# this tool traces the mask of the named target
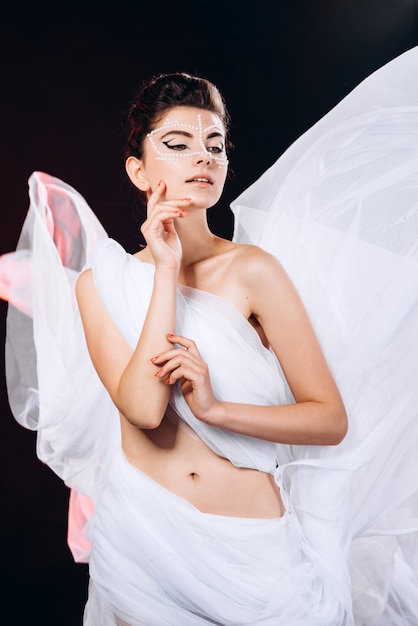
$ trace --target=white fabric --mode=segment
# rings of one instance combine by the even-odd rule
[[[171,507],[185,523],[191,513],[194,531],[201,527],[203,544],[219,523],[229,538],[216,553],[212,544],[202,546],[202,564],[207,565],[208,551],[216,558],[214,577],[198,568],[192,550],[182,553],[179,565],[202,584],[186,586],[187,603],[197,603],[194,613],[184,606],[183,586],[167,594],[171,601],[171,624],[269,624],[339,626],[416,626],[418,611],[418,505],[416,445],[418,438],[417,399],[418,323],[417,215],[418,182],[418,49],[413,49],[371,76],[283,155],[273,167],[232,205],[236,216],[235,241],[256,243],[279,257],[301,293],[348,409],[351,431],[337,447],[280,446],[210,428],[195,420],[178,391],[173,394],[172,406],[213,449],[237,465],[274,473],[289,512],[278,524],[277,545],[261,524],[254,524],[256,553],[261,556],[266,548],[263,538],[285,558],[285,584],[291,587],[287,609],[274,592],[255,618],[250,600],[231,617],[231,604],[205,602],[207,590],[236,599],[244,580],[227,579],[231,587],[219,588],[223,550],[228,542],[228,558],[240,543],[241,522],[216,516],[207,527],[198,511],[140,474],[121,455],[118,415],[89,361],[73,293],[75,277],[90,257],[99,290],[115,322],[133,346],[136,342],[152,284],[152,267],[137,261],[109,239],[81,197],[71,187],[45,174],[35,173],[30,180],[31,205],[16,253],[0,258],[0,295],[10,300],[6,357],[10,401],[15,417],[25,426],[38,430],[38,454],[73,488],[72,509],[81,515],[72,532],[72,548],[79,561],[88,559],[84,525],[90,512],[90,497],[96,505],[88,533],[93,542],[91,595],[85,624],[152,624],[162,597],[150,592],[153,584],[162,585],[161,570],[149,581],[149,560],[161,558],[159,545],[144,541],[134,517],[140,494],[131,494],[135,484],[154,507],[160,499],[161,541],[181,542],[180,522],[169,531]],[[275,356],[264,348],[249,324],[227,301],[184,287],[178,291],[178,329],[196,340],[213,374],[219,357],[224,374],[212,382],[220,398],[263,404],[292,401]],[[268,567],[253,577],[268,576],[273,588],[283,573]],[[149,605],[134,604],[143,580]],[[150,549],[150,558],[143,564],[136,555]],[[212,347],[226,344],[218,358]],[[239,381],[233,374],[236,361],[240,367]],[[258,568],[249,554],[244,562]],[[118,288],[122,298],[108,298]],[[167,585],[172,572],[167,558]],[[288,532],[299,539],[294,546]]]
[[[316,459],[319,467],[336,464],[340,471],[345,467],[350,474],[350,494],[346,516],[346,528],[355,539],[350,549],[356,624],[412,625],[418,623],[418,523],[417,469],[418,415],[418,229],[418,54],[417,47],[391,62],[367,79],[291,147],[260,179],[231,205],[236,219],[235,241],[257,244],[278,257],[298,288],[345,401],[349,417],[349,434],[340,446],[333,448],[294,447],[291,454],[292,464],[279,470],[288,486],[293,506],[303,511],[305,530],[314,529],[314,520],[337,494],[329,491],[329,481],[312,490],[309,467]],[[309,537],[313,545],[321,533]]]
[[[196,626],[210,623],[222,626],[244,624],[251,626],[277,626],[279,616],[286,624],[303,626],[308,623],[312,625],[343,624],[332,593],[328,602],[324,602],[324,583],[319,573],[302,552],[299,526],[289,512],[281,518],[268,520],[227,517],[202,513],[185,500],[170,492],[130,465],[121,452],[116,455],[109,473],[108,482],[92,519],[90,531],[93,539],[93,549],[90,562],[91,582],[84,626],[109,626],[115,624],[115,615],[124,624],[135,626]]]
[[[81,196],[70,186],[46,174],[38,172],[32,175],[29,182],[30,208],[19,239],[17,252],[0,257],[0,295],[9,300],[6,343],[6,368],[8,395],[11,408],[17,421],[27,428],[38,431],[37,442],[37,456],[52,468],[67,484],[93,498],[100,487],[100,470],[109,439],[116,442],[120,439],[118,418],[114,407],[102,386],[89,358],[75,298],[74,287],[77,276],[85,264],[87,256],[106,233]],[[91,415],[97,416],[94,422]]]
[[[257,333],[251,325],[232,304],[211,294],[191,288],[179,286],[177,301],[177,332],[181,335],[198,339],[199,350],[203,359],[211,362],[211,380],[215,393],[229,401],[262,404],[280,404],[287,401],[288,389],[273,353],[263,346]],[[131,347],[135,348],[147,310],[153,284],[154,266],[139,261],[126,253],[118,243],[111,239],[105,239],[97,246],[91,261],[96,286],[113,320]],[[171,403],[176,411],[217,454],[230,459],[236,466],[250,467],[273,474],[276,466],[276,448],[275,444],[209,426],[194,417],[187,405],[179,388],[174,388]]]
[[[287,403],[292,399],[274,354],[265,348],[253,327],[229,302],[211,294],[187,287],[179,286],[177,302],[177,333],[196,339],[202,358],[210,365],[211,379],[215,393],[224,400],[247,402],[251,404],[276,404]],[[154,267],[138,260],[124,251],[121,246],[111,239],[104,239],[96,247],[90,261],[97,289],[113,320],[129,344],[134,347],[142,327],[152,290]],[[312,546],[306,545],[301,530],[298,549],[309,552],[322,578],[314,586],[317,591],[315,603],[320,625],[345,624],[345,615],[350,612],[350,598],[347,592],[348,574],[342,552],[341,530],[346,527],[337,521],[346,508],[347,488],[347,472],[335,469],[332,473],[334,477],[326,489],[337,491],[331,507],[315,513],[314,526],[320,521],[322,528],[328,527],[325,542],[321,541],[312,552]],[[217,454],[227,458],[237,466],[248,467],[274,474],[282,446],[258,439],[239,435],[203,424],[192,415],[179,389],[174,387],[170,403],[173,408]],[[93,547],[93,554],[106,553],[95,533],[95,524],[89,532]],[[169,525],[162,534],[175,544],[178,538]],[[130,497],[119,492],[120,500],[115,510],[120,511]],[[262,615],[264,619],[277,616],[278,603],[270,606],[275,612]],[[256,623],[254,614],[239,623],[237,614],[235,624]],[[317,550],[326,547],[329,554],[326,560]],[[297,587],[305,588],[310,583],[302,577]],[[286,490],[281,480],[282,466],[276,473],[279,484]],[[205,579],[206,586],[217,585],[216,579]],[[110,507],[100,499],[100,510]],[[330,586],[326,595],[322,593],[323,585]],[[232,598],[235,582],[227,592]],[[314,483],[311,470],[309,480],[312,489]],[[292,502],[287,502],[288,511],[293,511]],[[226,604],[223,609],[225,621],[228,609]],[[135,554],[142,554],[143,548],[139,547]],[[157,613],[162,620],[161,607]],[[206,616],[214,619],[214,612]],[[123,528],[126,534],[127,526],[126,521]],[[302,601],[296,605],[307,606]],[[326,466],[326,475],[331,474]]]

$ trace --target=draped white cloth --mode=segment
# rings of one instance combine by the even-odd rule
[[[171,493],[131,466],[120,451],[115,455],[108,477],[107,486],[97,504],[89,528],[93,544],[90,565],[91,582],[84,626],[108,626],[118,623],[134,626],[195,626],[207,624],[235,626],[239,624],[273,626],[283,619],[286,624],[320,626],[345,623],[343,610],[332,588],[328,590],[320,571],[303,552],[300,527],[289,512],[281,518],[268,520],[228,517],[202,513],[185,500]]]
[[[42,173],[34,173],[29,182],[31,205],[16,252],[0,258],[0,296],[9,300],[6,357],[9,399],[14,415],[24,426],[38,430],[38,454],[73,490],[70,541],[76,560],[87,560],[92,542],[90,598],[85,618],[86,625],[241,624],[329,626],[416,626],[418,611],[418,490],[417,486],[418,390],[415,380],[418,362],[418,83],[418,49],[412,49],[371,76],[298,141],[261,178],[232,204],[236,219],[234,240],[257,244],[278,256],[300,291],[345,402],[350,420],[349,434],[338,447],[280,446],[206,426],[193,417],[178,389],[173,391],[171,406],[215,452],[237,465],[272,473],[281,488],[287,510],[284,519],[264,521],[207,516],[131,467],[121,452],[118,414],[89,360],[74,296],[74,284],[78,273],[87,263],[92,266],[97,287],[114,321],[132,347],[136,344],[152,286],[153,268],[132,257],[108,237],[81,196],[64,182]],[[274,354],[263,347],[251,325],[227,301],[196,289],[178,288],[178,331],[195,339],[209,366],[216,395],[226,400],[265,404],[293,401]]]
[[[115,583],[124,576],[117,568],[115,558],[108,562],[107,573],[114,572],[111,586],[108,577],[101,579],[109,553],[118,554],[126,550],[133,581],[143,579],[143,564],[138,565],[132,557],[132,546],[136,555],[150,554],[149,560],[159,565],[153,573],[154,585],[176,599],[176,609],[166,607],[158,595],[152,596],[152,587],[143,583],[142,593],[133,582],[135,609],[119,614],[130,624],[136,624],[134,617],[140,615],[147,626],[176,623],[197,625],[212,620],[218,624],[275,624],[278,616],[286,616],[290,624],[306,623],[322,625],[345,624],[346,613],[350,611],[350,598],[347,594],[348,574],[341,551],[340,535],[341,525],[337,525],[337,533],[330,529],[326,541],[328,548],[334,535],[336,548],[325,565],[315,552],[314,560],[304,554],[309,550],[290,503],[288,507],[290,518],[282,531],[279,520],[276,542],[271,543],[270,555],[279,558],[275,567],[269,558],[267,570],[271,577],[262,586],[263,591],[271,589],[263,604],[255,611],[248,589],[241,597],[239,567],[233,578],[225,572],[224,560],[235,562],[236,545],[231,539],[244,524],[236,519],[204,515],[158,487],[151,488],[149,479],[142,479],[138,488],[141,513],[133,514],[132,481],[140,481],[138,470],[131,470],[130,477],[121,482],[120,474],[128,474],[126,464],[115,461],[106,482],[109,486],[100,497],[89,532],[93,547],[91,565],[93,597],[102,598],[96,587],[116,589]],[[203,360],[210,364],[211,380],[216,395],[227,401],[266,405],[289,403],[291,395],[274,354],[263,346],[254,328],[231,303],[214,295],[188,287],[179,286],[177,301],[177,333],[196,339]],[[135,346],[144,320],[152,290],[154,267],[128,255],[113,239],[104,239],[95,248],[91,261],[96,286],[114,322],[131,346]],[[170,405],[210,448],[239,467],[246,467],[275,474],[279,450],[276,444],[209,426],[196,419],[186,404],[179,388],[174,388]],[[165,561],[172,552],[176,563],[180,557],[178,550],[187,561],[189,575],[199,573],[200,585],[188,586],[184,577],[179,580],[178,567],[173,570],[173,582],[177,592],[167,590],[170,575]],[[265,549],[265,521],[247,521],[253,528],[252,547],[266,568]],[[254,592],[266,575],[257,574],[261,565],[251,559],[244,571],[253,571]],[[119,530],[121,534],[118,546],[116,525],[108,526],[103,517],[116,515],[125,519]],[[220,533],[222,527],[229,538],[223,542],[218,535],[217,551],[208,541],[211,532]],[[139,517],[141,521],[141,536],[126,542],[127,520],[131,520],[133,534],[138,531]],[[159,519],[158,539],[151,540],[146,533],[147,522],[154,530]],[[293,580],[292,602],[282,580],[284,570],[288,580]],[[212,531],[204,531],[208,520],[219,520]],[[188,609],[183,616],[177,615],[179,602]],[[159,560],[157,544],[164,544],[164,551]],[[148,491],[152,491],[149,506],[144,505]],[[101,605],[98,600],[93,613],[96,617]],[[187,537],[183,546],[180,536],[184,530]],[[120,487],[112,492],[111,486],[115,480]],[[335,524],[335,512],[327,524]],[[147,596],[147,614],[142,606]],[[182,599],[183,592],[189,597],[189,603]],[[119,604],[113,599],[112,612]],[[247,547],[243,552],[245,559],[249,556]],[[204,564],[210,562],[210,569],[204,569]],[[174,516],[174,510],[179,514],[178,522]],[[159,615],[151,620],[152,612]],[[313,605],[316,615],[311,616]],[[210,604],[202,603],[205,597]]]

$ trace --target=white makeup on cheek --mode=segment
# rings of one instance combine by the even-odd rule
[[[221,132],[221,127],[215,123],[203,129],[201,114],[197,114],[198,122],[197,126],[195,125],[168,119],[159,127],[147,134],[149,140],[153,149],[157,155],[156,159],[159,160],[171,161],[176,164],[178,163],[178,158],[191,157],[200,155],[209,156],[217,163],[218,167],[222,167],[228,164],[227,154],[217,155],[207,150],[204,143],[204,135],[214,128]],[[197,132],[200,145],[202,150],[191,152],[181,153],[173,151],[167,153],[160,150],[154,139],[154,135],[159,132],[179,128],[185,128]]]

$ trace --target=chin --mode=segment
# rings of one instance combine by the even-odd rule
[[[212,207],[217,203],[213,201],[201,198],[192,198],[192,200],[189,207],[187,208],[194,209],[208,209]]]

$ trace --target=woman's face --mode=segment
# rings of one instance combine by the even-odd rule
[[[145,191],[152,192],[161,179],[166,183],[165,199],[170,200],[191,198],[191,208],[209,208],[219,200],[226,178],[228,162],[225,149],[225,132],[219,117],[210,111],[192,107],[176,107],[169,110],[161,119],[156,128],[149,133],[145,141],[143,158],[141,162],[141,174],[149,186]]]

